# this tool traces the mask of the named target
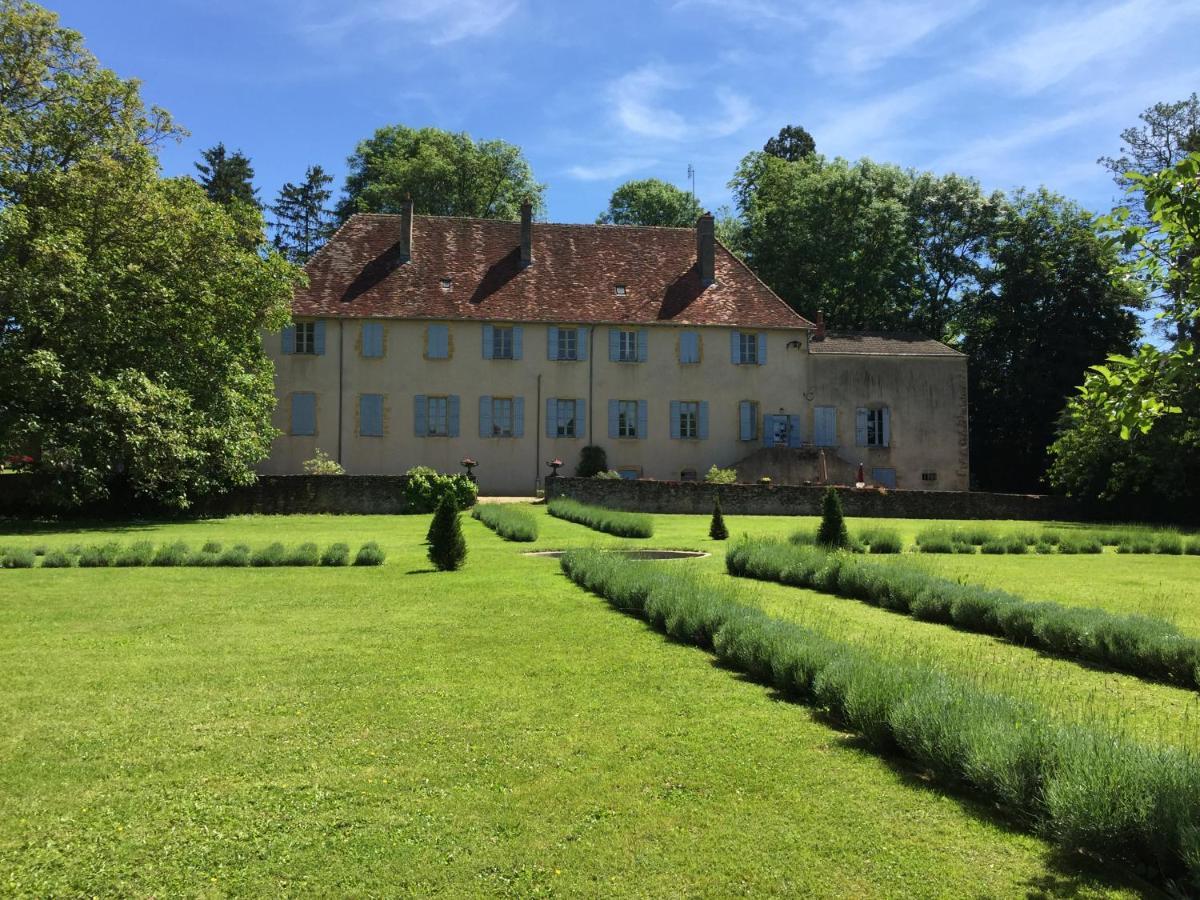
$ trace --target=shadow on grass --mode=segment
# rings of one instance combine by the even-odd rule
[[[121,521],[92,519],[80,520],[30,520],[10,518],[0,518],[0,535],[10,536],[77,533],[133,534],[171,524],[190,524],[211,520],[189,517],[172,519],[138,519]]]
[[[412,569],[405,572],[405,575],[437,574],[439,570],[430,566],[429,568],[416,569]]]

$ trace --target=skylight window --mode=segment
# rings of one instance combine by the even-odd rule
[[[623,297],[627,295],[627,286],[624,284],[615,284],[613,289],[614,295],[619,297]]]
[[[444,291],[449,291],[452,287],[452,279],[448,277],[443,277],[440,282],[441,289]]]

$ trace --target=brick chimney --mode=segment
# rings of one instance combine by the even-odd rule
[[[816,321],[815,319],[816,328],[813,337],[814,340],[824,340],[826,335],[826,330],[824,316],[822,310],[818,310],[816,314]]]
[[[413,247],[413,201],[407,196],[401,207],[400,257],[402,262],[407,262],[411,260]]]
[[[520,208],[521,212],[520,242],[521,264],[522,268],[527,267],[533,263],[532,250],[532,202],[527,198],[522,203]]]
[[[697,221],[696,229],[697,251],[697,260],[702,287],[707,287],[715,283],[715,249],[714,220],[711,213],[705,212]]]

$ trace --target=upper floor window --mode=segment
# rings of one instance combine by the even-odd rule
[[[513,327],[493,326],[492,331],[492,359],[514,359]]]
[[[361,341],[361,353],[364,358],[378,358],[384,356],[383,324],[368,322],[362,324]]]
[[[384,433],[384,396],[377,394],[362,394],[359,399],[359,435],[365,437],[382,437]]]
[[[548,343],[547,348],[547,355],[549,360],[578,361],[586,361],[588,357],[588,329],[584,327],[573,327],[551,326],[547,330]]]
[[[890,408],[885,407],[859,408],[856,412],[856,446],[880,448],[890,447]]]
[[[765,333],[734,331],[732,335],[732,363],[740,365],[766,365],[766,337]]]
[[[701,360],[700,337],[699,333],[694,331],[682,331],[679,336],[679,363],[684,364],[698,364]]]
[[[574,329],[559,328],[557,338],[557,351],[556,358],[562,360],[574,360],[578,359],[578,331]]]
[[[311,392],[295,392],[291,396],[290,434],[301,436],[311,436],[316,434],[316,395]]]
[[[637,348],[637,331],[620,331],[618,334],[618,361],[631,362],[637,361],[638,357]]]
[[[316,322],[296,323],[295,352],[301,354],[311,354],[315,353],[315,340]]]

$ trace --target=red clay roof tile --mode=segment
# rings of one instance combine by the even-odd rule
[[[454,319],[596,323],[671,323],[705,325],[812,328],[812,324],[791,309],[721,244],[716,247],[716,284],[702,290],[696,265],[696,236],[692,229],[533,223],[532,266],[520,267],[519,222],[462,218],[414,216],[412,261],[399,262],[400,215],[357,214],[306,264],[309,286],[297,292],[292,305],[295,316]],[[617,296],[613,288],[619,284],[626,286],[625,296]],[[452,279],[449,291],[440,286],[444,278]]]

